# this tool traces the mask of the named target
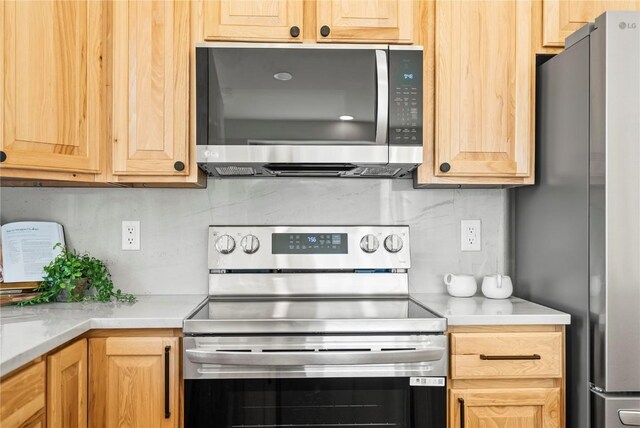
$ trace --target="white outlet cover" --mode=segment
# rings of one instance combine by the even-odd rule
[[[133,251],[140,250],[140,221],[122,221],[122,250]]]
[[[461,220],[461,251],[481,251],[481,241],[482,237],[481,228],[481,220]]]

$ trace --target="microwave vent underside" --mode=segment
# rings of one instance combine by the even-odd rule
[[[400,170],[400,168],[380,167],[365,167],[357,170],[356,172],[359,176],[368,177],[392,177],[396,175]]]
[[[251,167],[227,166],[215,167],[217,173],[221,176],[251,176],[255,175],[255,170]]]
[[[200,166],[210,175],[229,178],[238,177],[282,177],[293,176],[297,177],[314,176],[320,176],[378,178],[393,178],[401,176],[402,168],[388,165],[382,166],[359,166],[346,171],[341,169],[323,171],[321,175],[317,171],[293,171],[275,172],[263,167],[232,165],[221,165],[217,166],[209,164],[201,164]],[[295,164],[290,167],[295,170]]]

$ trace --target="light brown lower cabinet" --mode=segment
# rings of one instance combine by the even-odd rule
[[[44,412],[41,412],[36,415],[27,421],[25,424],[21,425],[21,428],[44,428],[47,426],[46,423],[46,416]]]
[[[46,374],[45,361],[41,360],[2,379],[0,386],[0,428],[18,428],[45,427],[46,422],[45,415],[45,378]]]
[[[124,331],[98,330],[87,333],[88,337],[76,340],[41,357],[0,379],[0,428],[39,428],[134,427],[177,428],[181,421],[180,397],[180,355],[178,331],[165,329],[160,332],[156,330],[137,329]]]
[[[451,416],[450,427],[474,428],[489,427],[547,428],[561,428],[561,398],[560,388],[520,388],[518,389],[450,389],[449,394],[449,412]]]
[[[47,414],[49,427],[82,428],[87,428],[87,372],[88,368],[87,345],[87,339],[81,339],[47,357]]]
[[[89,426],[94,427],[155,427],[159,428],[178,427],[180,418],[179,403],[179,339],[175,337],[102,337],[89,339],[90,374],[89,379]]]
[[[565,418],[565,338],[564,327],[559,325],[501,325],[497,326],[453,326],[449,328],[450,346],[450,375],[448,381],[448,428],[508,427],[529,428],[564,428]]]

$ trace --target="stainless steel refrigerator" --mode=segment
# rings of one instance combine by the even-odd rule
[[[563,52],[537,67],[536,186],[515,189],[512,195],[515,295],[570,313],[573,319],[567,331],[567,426],[574,428],[617,428],[640,425],[640,12],[607,12],[568,38]]]

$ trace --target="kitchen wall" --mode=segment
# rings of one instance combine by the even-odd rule
[[[176,189],[119,189],[17,188],[0,188],[0,219],[2,223],[24,220],[54,220],[64,225],[67,242],[72,248],[85,251],[108,262],[116,287],[137,294],[203,294],[207,292],[206,241],[206,227],[210,224],[405,224],[411,225],[413,267],[410,272],[412,292],[443,291],[442,275],[447,272],[473,273],[477,276],[508,269],[508,196],[506,190],[413,190],[411,180],[285,179],[210,180],[206,190]],[[460,219],[478,219],[482,220],[482,252],[460,252]],[[141,220],[141,251],[121,251],[121,220]]]

